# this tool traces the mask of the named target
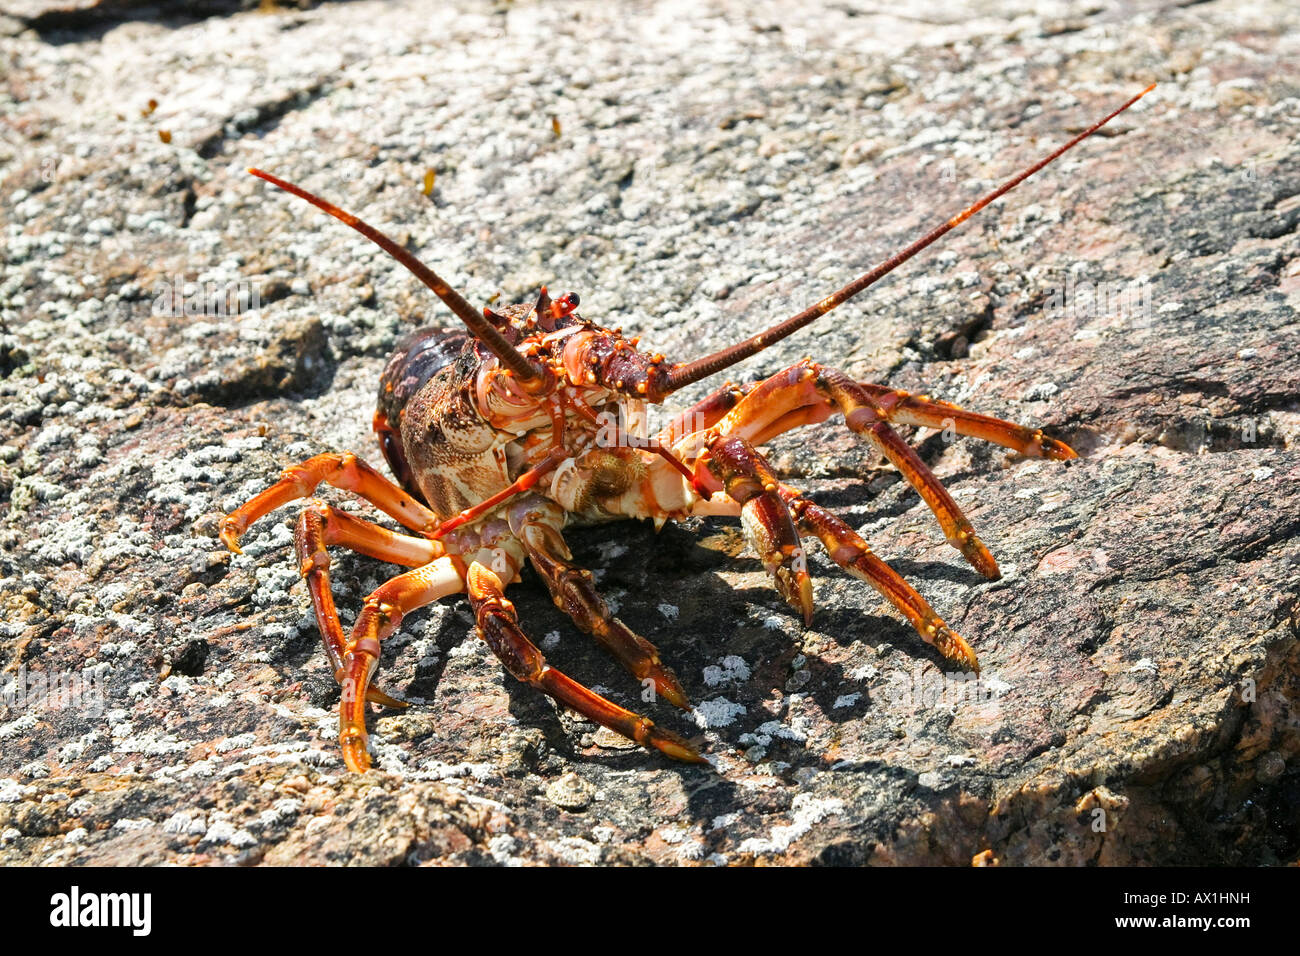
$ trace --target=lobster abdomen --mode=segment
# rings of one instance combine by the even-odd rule
[[[409,494],[427,504],[409,465],[400,436],[401,416],[408,403],[437,373],[459,359],[471,336],[462,328],[426,327],[413,332],[404,338],[387,363],[380,380],[374,424],[381,450],[394,475]]]

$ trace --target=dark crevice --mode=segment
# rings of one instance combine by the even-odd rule
[[[25,17],[15,12],[2,11],[37,33],[46,43],[55,44],[73,43],[99,39],[110,30],[124,23],[146,21],[168,26],[181,26],[220,16],[227,16],[260,7],[260,0],[144,0],[99,0],[91,5],[72,5],[46,10],[34,16]],[[282,5],[305,9],[315,4],[309,2],[287,3],[282,1]]]
[[[934,341],[932,353],[941,359],[952,360],[964,359],[968,354],[970,344],[979,341],[983,334],[992,328],[995,316],[995,306],[993,300],[987,299],[982,310],[977,313],[965,315],[957,326],[939,335]]]
[[[182,214],[180,228],[186,228],[192,220],[196,210],[197,199],[198,198],[192,184],[185,187],[182,199],[183,203]]]

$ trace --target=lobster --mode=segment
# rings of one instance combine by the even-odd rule
[[[315,499],[298,514],[294,538],[298,566],[308,588],[325,649],[340,685],[339,738],[346,767],[359,772],[369,769],[367,705],[406,706],[374,683],[382,643],[411,611],[453,594],[466,593],[481,637],[512,675],[600,725],[679,761],[705,762],[704,756],[682,736],[601,696],[553,667],[524,631],[506,589],[529,563],[561,609],[611,653],[651,694],[688,710],[687,691],[653,645],[618,619],[599,595],[590,572],[576,565],[561,533],[569,521],[600,522],[633,517],[662,523],[692,516],[735,516],[783,598],[810,624],[815,606],[803,539],[817,538],[836,565],[877,589],[944,658],[978,673],[976,652],[846,522],[779,479],[757,447],[785,432],[842,414],[845,424],[883,454],[929,505],[949,543],[984,577],[998,579],[998,565],[957,504],[891,423],[955,430],[1031,456],[1060,460],[1078,457],[1069,446],[1034,429],[850,377],[807,358],[755,384],[724,384],[650,435],[646,407],[765,349],[843,304],[1089,136],[1150,91],[1154,84],[1041,159],[835,293],[738,344],[690,362],[674,363],[579,314],[577,293],[551,298],[544,286],[535,302],[479,311],[409,251],[363,221],[310,192],[259,169],[248,172],[306,201],[368,237],[430,288],[463,323],[463,329],[421,329],[401,345],[383,371],[373,426],[395,483],[353,453],[323,453],[286,469],[278,481],[223,518],[219,536],[232,551],[253,521],[328,484],[363,497],[406,529],[402,534]],[[409,569],[371,592],[345,636],[330,587],[330,546],[340,546]]]

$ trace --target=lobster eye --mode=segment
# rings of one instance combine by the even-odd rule
[[[557,319],[566,317],[574,311],[579,303],[579,297],[576,293],[568,292],[565,295],[551,303],[550,310],[553,318]]]

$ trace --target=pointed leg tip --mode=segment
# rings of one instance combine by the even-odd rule
[[[810,626],[814,615],[814,608],[809,597],[806,601],[803,595],[797,592],[790,594],[782,594],[789,607],[799,615],[805,627]]]
[[[409,708],[410,704],[409,702],[391,695],[378,688],[371,686],[367,691],[367,701],[389,708],[394,709],[403,710]]]
[[[976,654],[969,644],[960,635],[944,624],[940,624],[934,636],[933,644],[947,660],[964,667],[978,675],[980,668]]]
[[[628,666],[629,671],[641,681],[643,689],[647,687],[646,682],[649,681],[649,686],[656,698],[662,698],[674,706],[689,711],[691,707],[687,694],[673,670],[658,660],[657,656],[652,661],[646,662],[640,667]]]
[[[811,578],[806,571],[792,572],[785,566],[775,568],[773,574],[776,587],[782,597],[790,607],[801,615],[805,626],[810,626],[815,610],[815,605]]]
[[[1039,437],[1039,449],[1041,457],[1058,461],[1074,459],[1079,457],[1076,451],[1064,442],[1044,437]]]
[[[693,747],[688,746],[682,748],[676,753],[673,754],[674,758],[681,762],[697,765],[711,766],[710,761]]]
[[[971,533],[954,543],[972,567],[989,580],[997,580],[1001,578],[1001,573],[996,561],[990,551],[978,537]]]
[[[239,532],[232,526],[223,523],[219,536],[221,541],[230,551],[236,554],[243,554],[242,550],[239,545]]]
[[[799,589],[799,610],[801,611],[805,628],[811,626],[815,610],[813,593],[810,576],[805,573],[800,576]]]
[[[996,561],[988,551],[981,546],[982,552],[978,553],[962,552],[972,567],[988,580],[993,581],[999,580],[1002,575]]]
[[[656,691],[658,695],[672,705],[685,711],[690,711],[692,706],[687,695],[680,685],[674,681],[672,685],[661,683],[656,683]]]
[[[367,773],[371,766],[370,758],[364,744],[357,747],[345,743],[343,747],[344,762],[348,771],[356,773]]]
[[[339,736],[340,747],[347,770],[356,773],[366,773],[372,764],[368,750],[368,736],[363,726],[354,715],[341,714]],[[349,707],[351,703],[345,702],[343,707]]]
[[[656,745],[659,750],[667,756],[679,762],[699,765],[703,764],[707,765],[708,761],[694,748],[683,744],[669,744],[661,743]]]
[[[708,764],[709,762],[698,750],[683,738],[671,731],[654,726],[652,735],[648,743],[653,747],[671,758],[680,762],[696,764]]]

